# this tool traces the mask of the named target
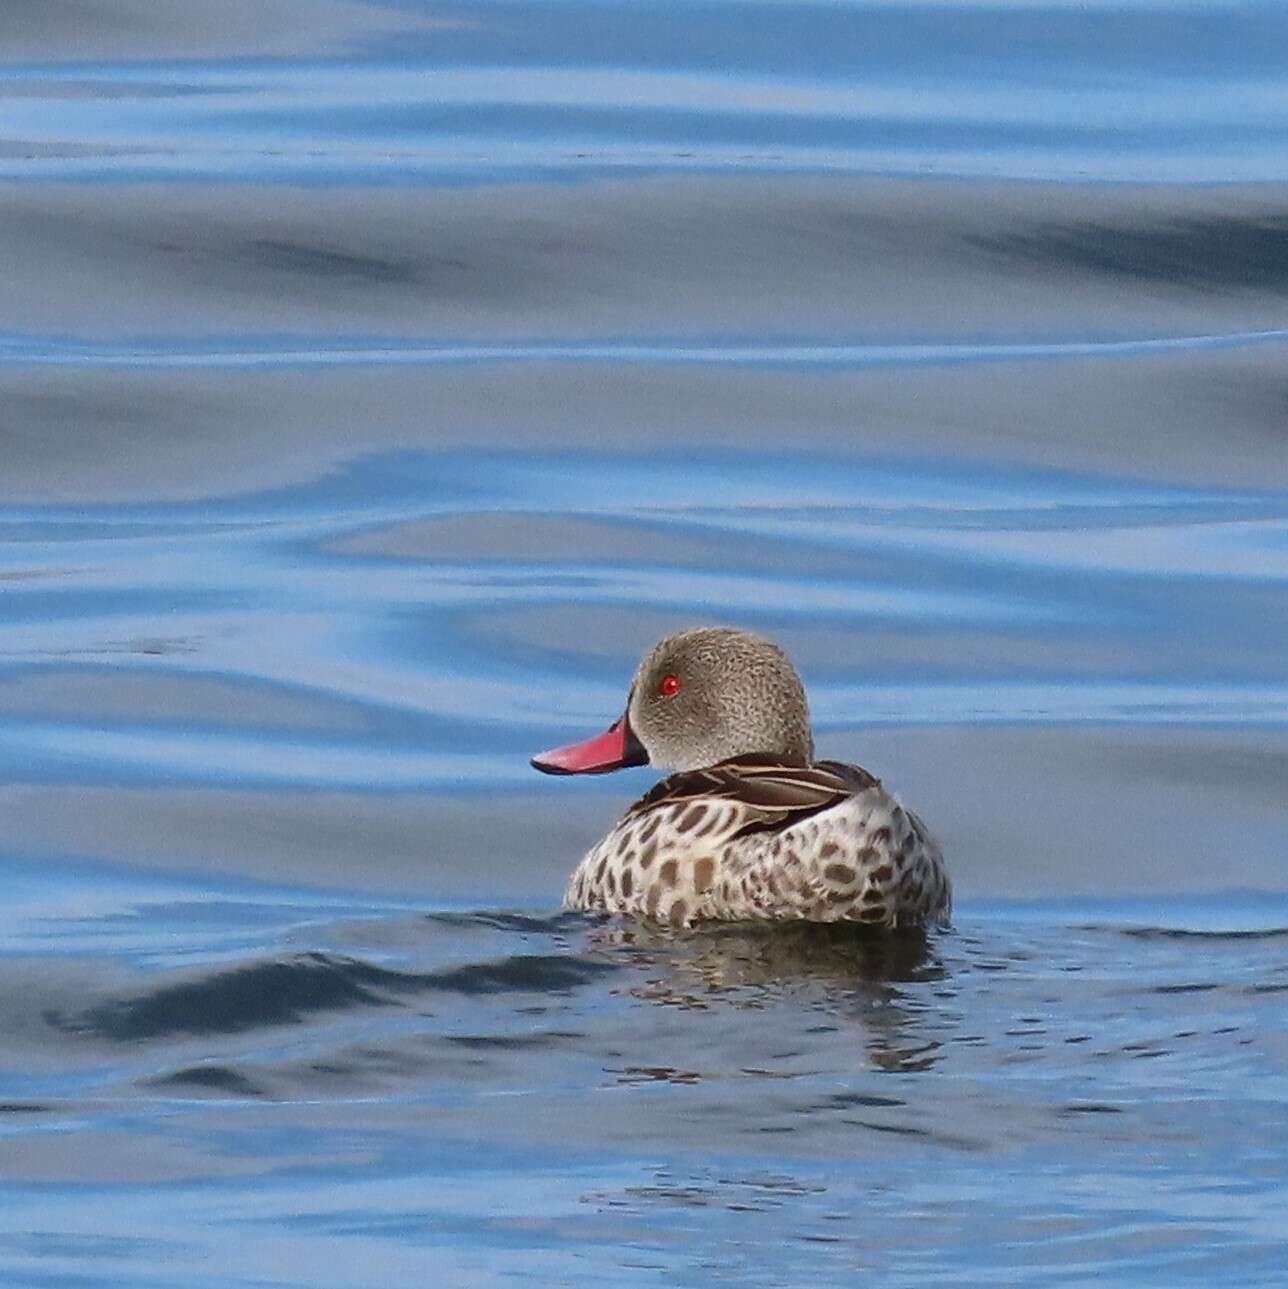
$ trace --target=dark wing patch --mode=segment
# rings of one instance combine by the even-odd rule
[[[876,785],[878,781],[864,770],[837,762],[820,762],[812,766],[791,765],[774,756],[759,754],[734,758],[703,769],[675,774],[660,782],[627,811],[627,820],[662,807],[669,808],[697,800],[720,800],[732,802],[743,809],[747,821],[733,836],[782,829],[835,805],[854,793]]]
[[[836,761],[827,760],[816,763],[815,768],[825,769],[852,785],[851,790],[855,793],[880,786],[880,780],[860,766]]]

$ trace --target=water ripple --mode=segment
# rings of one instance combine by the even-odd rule
[[[850,368],[1117,357],[1240,347],[1288,341],[1288,330],[1279,329],[1219,334],[1115,340],[961,344],[697,344],[690,342],[643,344],[638,342],[563,344],[417,344],[405,341],[346,346],[323,340],[305,345],[293,340],[255,347],[219,348],[195,341],[177,348],[172,341],[129,345],[96,344],[66,339],[14,336],[0,337],[0,365],[93,368],[262,368],[373,366],[425,366],[488,363],[566,363],[824,368]]]
[[[404,973],[354,959],[313,952],[292,959],[249,964],[97,1005],[72,1016],[48,1012],[48,1022],[70,1033],[99,1035],[122,1043],[185,1034],[234,1033],[271,1026],[298,1024],[311,1014],[396,1005],[401,996],[426,992],[444,992],[465,995],[560,993],[592,983],[614,968],[605,962],[562,955],[516,955],[492,962],[472,963],[430,973]]]

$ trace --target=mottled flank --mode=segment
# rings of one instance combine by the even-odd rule
[[[565,902],[575,909],[652,918],[678,927],[705,920],[765,920],[856,921],[885,927],[945,924],[951,912],[951,888],[939,848],[916,815],[904,809],[866,770],[828,761],[806,767],[787,765],[771,756],[735,758],[707,769],[670,776],[629,809],[617,826],[586,856],[571,878]]]

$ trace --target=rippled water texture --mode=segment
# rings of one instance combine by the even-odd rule
[[[1282,5],[1157,0],[1030,3],[370,3],[365,0],[19,0],[4,7],[0,77],[0,1283],[20,1289],[348,1289],[503,1285],[1281,1285],[1288,1262],[1288,803],[1288,16]],[[558,913],[563,880],[583,850],[652,776],[540,780],[525,758],[613,718],[640,649],[676,625],[737,621],[780,637],[807,675],[823,754],[863,762],[918,808],[942,839],[959,889],[955,929],[928,939],[728,927],[675,935]]]

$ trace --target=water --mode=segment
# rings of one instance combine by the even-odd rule
[[[0,1280],[5,1286],[838,1285],[1279,1285],[1285,1261],[1288,938],[1288,168],[1287,15],[1272,3],[919,4],[232,3],[131,6],[10,5],[0,46],[0,875]],[[744,623],[781,638],[807,675],[822,753],[863,762],[918,808],[943,840],[959,895],[954,930],[927,939],[729,927],[675,935],[559,913],[562,883],[578,857],[652,775],[544,781],[526,767],[531,751],[595,731],[619,711],[635,657],[664,630],[710,620]]]

